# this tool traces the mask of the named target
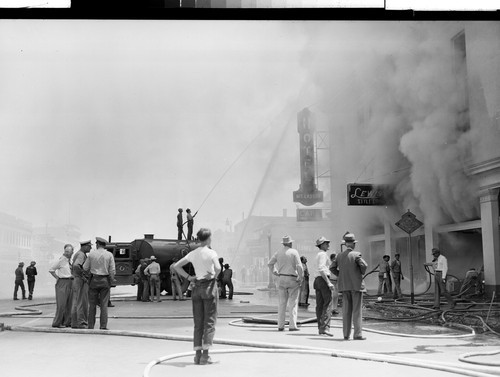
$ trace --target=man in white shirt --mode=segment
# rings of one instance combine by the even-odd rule
[[[149,276],[150,298],[151,301],[154,302],[155,292],[156,290],[156,297],[158,302],[161,302],[160,297],[160,288],[161,284],[160,279],[161,266],[156,262],[156,258],[154,255],[150,257],[151,262],[144,270],[145,275]]]
[[[332,293],[336,289],[330,279],[329,258],[326,251],[329,250],[330,241],[322,236],[316,241],[316,245],[318,248],[318,254],[316,255],[315,274],[316,275],[313,286],[316,294],[316,313],[319,335],[328,336],[332,337],[334,335],[330,331],[331,310],[330,305],[332,298]]]
[[[297,322],[297,317],[298,303],[300,288],[303,278],[303,269],[299,254],[297,250],[292,248],[293,240],[288,236],[284,236],[282,242],[283,248],[274,254],[267,265],[272,273],[278,277],[278,293],[279,297],[278,316],[278,331],[283,331],[285,324],[286,308],[288,307],[290,317],[289,324],[289,331],[298,331]]]
[[[52,327],[57,327],[62,328],[71,326],[72,293],[72,282],[73,278],[71,269],[70,260],[73,253],[73,246],[67,243],[64,247],[64,252],[57,262],[52,265],[49,271],[56,280],[55,290],[56,296],[56,311],[54,319],[52,323]]]
[[[447,258],[440,254],[440,250],[436,248],[432,248],[432,254],[434,258],[432,263],[435,273],[435,291],[434,304],[433,309],[440,309],[440,297],[442,293],[445,296],[452,310],[455,306],[455,303],[451,295],[446,288],[446,283],[447,273],[448,269]]]
[[[203,365],[214,363],[209,355],[209,350],[213,345],[213,340],[215,332],[215,325],[217,320],[218,292],[216,278],[221,271],[217,253],[211,247],[211,231],[207,228],[201,228],[197,233],[197,238],[200,242],[200,246],[175,263],[174,267],[178,275],[194,284],[192,295],[192,303],[194,326],[193,347],[196,353],[194,359],[195,364]],[[189,263],[193,264],[195,276],[189,275],[182,267]]]

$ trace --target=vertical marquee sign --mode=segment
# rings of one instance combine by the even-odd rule
[[[323,202],[323,192],[318,190],[315,181],[315,157],[314,138],[315,132],[314,127],[311,121],[311,112],[306,108],[298,113],[298,127],[300,151],[300,162],[301,182],[298,190],[293,192],[293,201],[300,203],[306,206],[310,206],[318,202]]]

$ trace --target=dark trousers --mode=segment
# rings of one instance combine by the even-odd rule
[[[14,294],[13,296],[16,300],[19,287],[21,288],[22,293],[22,297],[25,298],[26,298],[25,293],[25,288],[23,280],[15,280]]]
[[[309,279],[308,277],[303,280],[300,288],[299,299],[299,305],[304,304],[308,304],[308,300],[310,292],[309,283]]]
[[[71,326],[72,295],[72,280],[70,279],[59,278],[56,283],[55,287],[56,301],[56,311],[54,319],[52,323],[52,327],[63,326]]]
[[[390,294],[392,291],[391,281],[389,273],[384,274],[378,276],[379,281],[378,290],[377,294],[380,296],[387,293]]]
[[[143,288],[142,295],[142,301],[149,301],[149,293],[150,295],[149,288],[149,282],[148,278],[144,278],[146,279],[142,279],[142,284]]]
[[[34,290],[35,282],[35,280],[28,280],[28,287],[29,297],[32,298]]]
[[[400,285],[401,283],[401,273],[393,273],[394,283],[394,298],[403,297]]]
[[[96,307],[99,302],[100,308],[100,329],[104,329],[107,328],[108,316],[108,304],[110,296],[110,286],[108,276],[93,275],[90,282],[89,289],[89,309],[88,328],[93,329],[95,325],[96,317]]]
[[[188,221],[188,229],[187,240],[191,240],[192,239],[193,229],[193,224],[190,224]]]
[[[179,282],[179,278],[174,278],[172,279],[171,280],[171,286],[173,299],[175,300],[177,299],[176,297],[178,296],[180,301],[181,300],[183,299],[183,293],[180,281]]]
[[[326,282],[322,276],[315,277],[315,280],[313,286],[315,290],[316,294],[316,315],[318,326],[318,330],[320,334],[327,332],[329,332],[330,328],[331,314],[330,307],[330,303],[332,300],[332,293]]]
[[[217,285],[215,279],[210,280],[196,281],[192,294],[192,302],[194,325],[194,333],[193,342],[194,350],[208,350],[213,344],[213,340],[215,332],[215,328],[217,317],[218,296]]]
[[[443,281],[442,276],[442,272],[440,271],[436,271],[435,274],[435,289],[434,306],[435,308],[439,308],[440,304],[440,297],[442,293],[446,298],[450,306],[450,307],[454,307],[454,301],[450,293],[447,291],[446,286],[446,282]]]
[[[354,327],[354,338],[362,337],[362,292],[358,291],[343,291],[342,294],[343,323],[343,332],[344,338],[350,338],[351,328]]]
[[[137,283],[137,301],[142,301],[143,292],[144,286],[142,279]]]
[[[232,280],[228,281],[223,281],[222,284],[222,289],[224,297],[226,296],[226,285],[229,289],[228,298],[231,299],[233,298],[234,287],[233,286]]]
[[[182,227],[178,227],[178,238],[176,239],[181,240],[182,240],[183,233],[183,229]]]
[[[75,277],[73,281],[72,288],[73,299],[72,304],[72,310],[71,317],[72,315],[71,327],[76,328],[87,327],[88,323],[89,299],[89,287],[83,278],[79,277]]]

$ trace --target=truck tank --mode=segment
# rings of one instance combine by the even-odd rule
[[[113,253],[115,260],[117,285],[132,285],[134,282],[134,273],[138,265],[140,259],[149,258],[154,255],[161,268],[161,289],[166,291],[171,294],[170,274],[169,268],[175,258],[180,259],[200,245],[198,241],[194,241],[167,239],[155,239],[153,234],[145,234],[144,239],[136,239],[129,243],[109,243],[106,248]],[[188,273],[193,273],[191,263],[184,267]]]

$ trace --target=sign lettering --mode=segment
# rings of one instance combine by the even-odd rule
[[[381,185],[365,184],[358,184],[353,183],[347,185],[347,193],[348,205],[376,206],[381,205],[386,205],[388,201],[387,199],[389,191],[390,191],[388,186]]]
[[[323,192],[318,190],[315,181],[315,168],[314,145],[314,136],[315,130],[310,121],[310,111],[307,109],[303,109],[298,115],[298,125],[300,152],[300,160],[301,182],[298,190],[293,192],[293,201],[298,202],[304,205],[309,206],[323,201]]]

